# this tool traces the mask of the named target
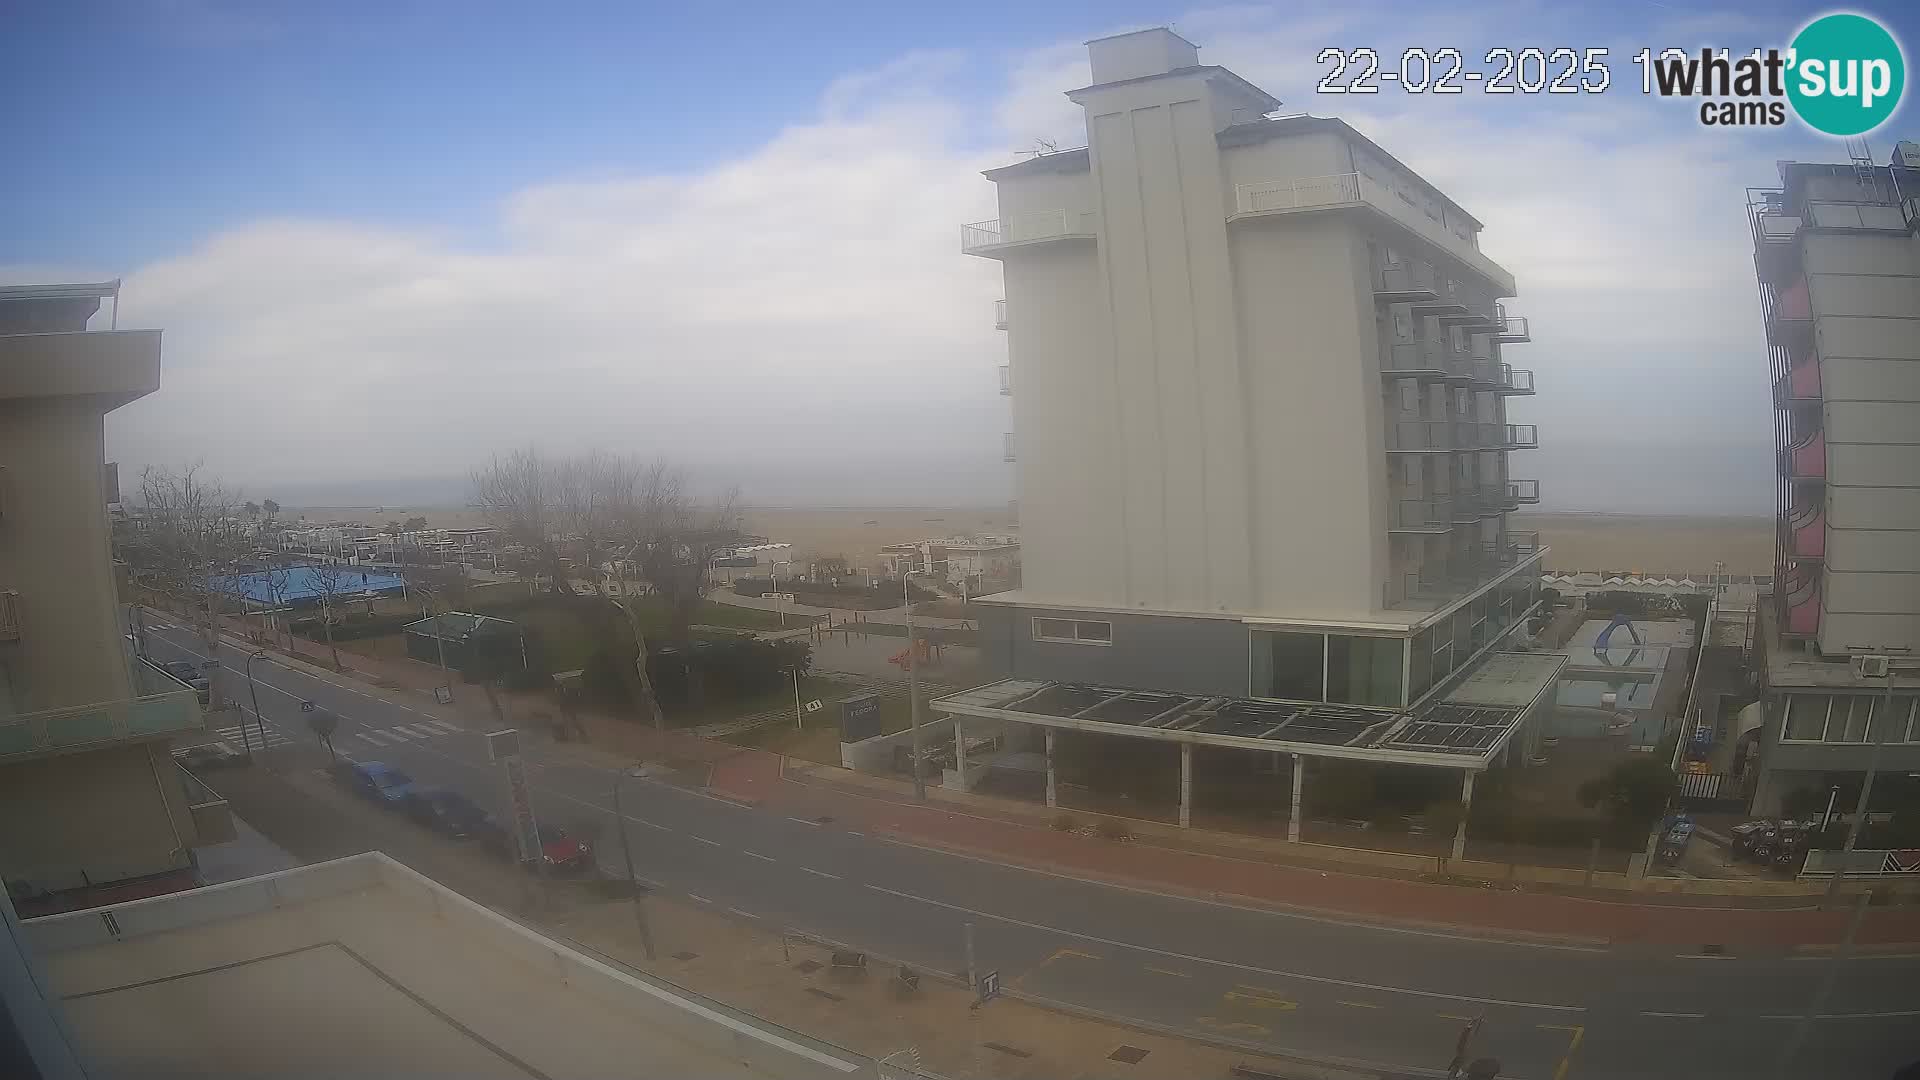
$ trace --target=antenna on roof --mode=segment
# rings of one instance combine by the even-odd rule
[[[1043,156],[1057,152],[1057,144],[1052,140],[1042,137],[1035,137],[1035,148],[1023,150],[1016,152],[1036,157]]]

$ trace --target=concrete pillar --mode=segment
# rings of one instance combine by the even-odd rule
[[[1055,757],[1055,729],[1047,726],[1044,730],[1044,753],[1046,761],[1045,805],[1051,809],[1057,806],[1057,787]]]
[[[1179,825],[1183,828],[1190,827],[1191,811],[1192,764],[1193,743],[1182,742],[1180,746],[1180,784]]]
[[[1468,818],[1470,814],[1472,795],[1476,773],[1471,770],[1463,770],[1461,805],[1461,814],[1453,841],[1451,858],[1455,860],[1464,860]]]
[[[958,789],[964,791],[969,790],[967,779],[967,769],[966,748],[962,718],[956,715],[953,719],[956,769],[958,780]]]
[[[1288,833],[1288,842],[1299,843],[1301,832],[1302,800],[1304,758],[1296,753],[1292,758],[1291,800]]]

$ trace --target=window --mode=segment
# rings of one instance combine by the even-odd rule
[[[1432,652],[1432,632],[1430,628],[1420,632],[1411,642],[1408,693],[1408,703],[1418,699],[1431,685],[1433,677]]]
[[[1402,670],[1405,647],[1404,639],[1393,637],[1372,637],[1329,635],[1327,639],[1327,700],[1331,702],[1380,707],[1396,707],[1402,704],[1401,695]]]
[[[1271,664],[1266,696],[1292,700],[1323,701],[1325,685],[1325,639],[1323,635],[1312,633],[1274,632],[1266,634]]]
[[[1033,618],[1033,640],[1098,645],[1110,645],[1112,641],[1112,623],[1103,621],[1091,621],[1045,618]]]
[[[1828,710],[1828,700],[1825,696],[1791,695],[1788,700],[1783,739],[1789,741],[1817,742],[1823,738]]]
[[[1834,696],[1828,716],[1825,741],[1831,743],[1865,743],[1869,720],[1875,701],[1868,695]]]

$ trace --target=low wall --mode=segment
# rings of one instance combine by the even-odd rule
[[[891,774],[896,747],[911,747],[913,736],[911,729],[895,733],[877,736],[854,743],[840,743],[841,767],[861,772],[879,774]],[[920,726],[924,746],[931,747],[943,740],[950,744],[953,738],[952,717],[924,720]]]

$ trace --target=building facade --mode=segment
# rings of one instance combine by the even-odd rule
[[[105,896],[167,890],[193,884],[193,846],[230,837],[225,807],[173,761],[168,744],[179,734],[204,728],[196,692],[131,659],[121,624],[110,543],[103,431],[105,413],[158,388],[161,333],[156,330],[88,330],[103,298],[118,297],[116,284],[0,287],[0,874],[23,914],[83,905]]]
[[[963,227],[962,250],[1001,262],[1014,428],[1007,450],[1018,472],[1023,585],[983,599],[982,632],[993,661],[1010,676],[1385,709],[1415,706],[1501,640],[1535,604],[1540,552],[1537,536],[1510,529],[1507,513],[1538,499],[1538,486],[1509,460],[1537,443],[1534,427],[1510,422],[1508,402],[1533,392],[1532,373],[1507,364],[1504,348],[1529,339],[1524,320],[1507,317],[1500,301],[1516,292],[1511,275],[1479,250],[1480,222],[1377,145],[1337,119],[1271,115],[1281,103],[1224,68],[1200,64],[1195,46],[1164,28],[1090,42],[1094,85],[1068,93],[1085,110],[1088,145],[993,170],[1000,217]]]
[[[1920,239],[1916,238],[1915,198],[1920,198],[1920,146],[1902,142],[1888,166],[1874,166],[1858,143],[1854,161],[1837,164],[1781,163],[1781,186],[1749,191],[1749,207],[1775,407],[1778,508],[1775,585],[1756,636],[1764,667],[1766,695],[1755,811],[1775,814],[1803,789],[1820,795],[1858,785],[1879,743],[1877,801],[1902,799],[1908,773],[1920,769],[1920,527]]]

